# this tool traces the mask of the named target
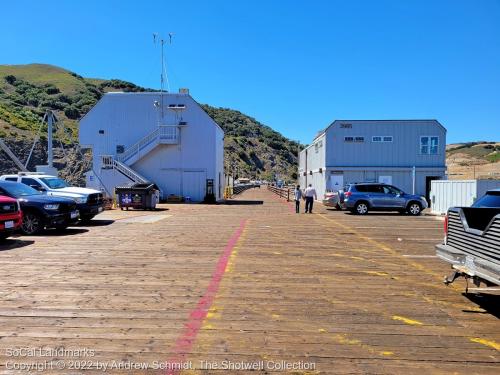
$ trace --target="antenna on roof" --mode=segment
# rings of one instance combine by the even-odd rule
[[[166,42],[158,33],[153,33],[153,44],[159,43],[161,51],[161,65],[160,88],[161,110],[162,117],[163,119],[163,100],[164,84],[166,80],[167,88],[166,92],[170,92],[170,89],[167,72],[166,68],[166,64],[164,56],[164,46]],[[172,44],[172,38],[174,34],[171,32],[168,34],[169,38],[169,44]]]

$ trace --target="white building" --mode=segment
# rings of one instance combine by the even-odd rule
[[[382,182],[395,185],[408,193],[423,195],[430,199],[431,180],[446,179],[446,129],[436,120],[337,120],[318,134],[311,144],[299,154],[299,180],[301,187],[311,183],[315,188],[321,200],[326,190],[339,190],[349,183],[362,182]]]
[[[202,201],[207,193],[207,185],[213,184],[213,192],[217,201],[223,198],[224,179],[223,168],[224,134],[221,128],[187,92],[177,94],[152,92],[136,93],[120,93],[106,93],[97,104],[80,120],[79,135],[81,148],[91,148],[93,157],[93,170],[87,173],[87,185],[104,191],[111,197],[114,193],[114,188],[136,182],[151,181],[158,185],[164,198],[172,194],[188,197],[193,201]]]

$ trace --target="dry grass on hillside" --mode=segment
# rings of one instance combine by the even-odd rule
[[[455,144],[447,146],[447,162],[449,179],[473,179],[477,178],[496,179],[500,179],[500,163],[499,159],[500,153],[491,149],[485,148],[485,144],[481,143],[473,146],[452,150],[464,144]],[[500,143],[490,143],[489,145],[495,146],[500,146]]]

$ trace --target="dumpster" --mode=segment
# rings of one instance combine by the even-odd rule
[[[119,186],[115,188],[115,192],[120,210],[132,208],[137,209],[154,209],[159,200],[159,189],[156,184],[148,182],[146,183],[138,183],[127,186]]]

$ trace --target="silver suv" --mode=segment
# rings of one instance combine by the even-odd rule
[[[395,186],[379,183],[356,183],[354,184],[349,184],[344,195],[344,206],[353,213],[362,215],[367,214],[370,210],[379,211],[399,211],[401,214],[406,212],[417,217],[422,211],[429,206],[424,196],[407,194]]]

